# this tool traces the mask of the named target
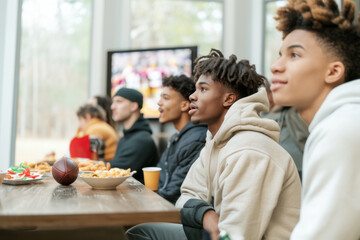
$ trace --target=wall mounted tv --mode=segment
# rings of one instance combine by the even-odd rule
[[[128,50],[110,51],[108,53],[107,72],[107,92],[109,96],[113,96],[120,88],[125,87],[137,89],[144,95],[144,102],[142,112],[146,118],[157,118],[159,114],[157,102],[161,93],[162,79],[165,76],[185,74],[190,77],[193,71],[193,62],[197,56],[197,46],[191,46],[187,47],[160,48]]]

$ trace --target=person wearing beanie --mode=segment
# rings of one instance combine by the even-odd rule
[[[138,171],[133,177],[143,183],[143,176],[142,169],[143,167],[156,166],[158,159],[158,152],[154,141],[151,136],[152,132],[148,122],[140,112],[143,104],[143,96],[139,91],[129,88],[120,88],[112,98],[113,102],[111,106],[113,120],[122,123],[123,127],[123,137],[119,140],[114,158],[110,161],[111,167],[116,167],[126,169],[131,167],[131,171]]]

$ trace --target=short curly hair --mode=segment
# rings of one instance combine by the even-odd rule
[[[267,81],[265,77],[257,73],[256,70],[255,65],[250,65],[249,60],[240,60],[238,63],[236,55],[232,55],[226,60],[220,50],[212,49],[208,55],[199,57],[195,60],[195,64],[194,70],[195,74],[194,78],[195,82],[198,80],[201,75],[205,75],[210,74],[213,81],[216,81],[221,83],[233,90],[236,94],[238,99],[248,96],[257,92],[259,87],[263,85],[265,80]]]
[[[295,30],[305,30],[314,33],[320,45],[328,52],[342,61],[345,67],[345,82],[360,78],[360,15],[358,16],[357,25],[353,24],[355,9],[355,3],[349,0],[345,0],[342,11],[340,12],[336,3],[334,0],[288,0],[287,5],[278,9],[275,19],[279,22],[277,29],[283,33],[283,39],[290,33]]]
[[[190,78],[183,74],[182,75],[176,76],[174,76],[164,77],[162,81],[163,87],[170,87],[181,94],[186,100],[190,101],[189,98],[190,95],[194,92],[195,92],[195,85],[194,81]]]

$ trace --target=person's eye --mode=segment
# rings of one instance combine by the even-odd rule
[[[203,87],[201,87],[200,90],[201,92],[205,92],[207,89]]]
[[[292,58],[299,58],[300,56],[298,53],[294,52],[292,52],[291,55]]]

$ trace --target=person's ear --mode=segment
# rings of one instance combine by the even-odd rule
[[[180,106],[181,111],[184,112],[188,112],[190,108],[190,102],[186,100],[182,100],[184,101],[181,101]]]
[[[226,93],[224,97],[224,100],[223,105],[225,108],[229,108],[237,99],[237,97],[235,93],[228,92],[230,93]]]
[[[139,108],[139,107],[138,103],[134,102],[131,102],[130,106],[131,112],[136,112]]]
[[[344,82],[345,72],[345,68],[344,64],[340,61],[334,61],[336,62],[331,62],[329,65],[329,67],[326,73],[325,80],[326,83],[332,85],[338,85],[343,83]]]

